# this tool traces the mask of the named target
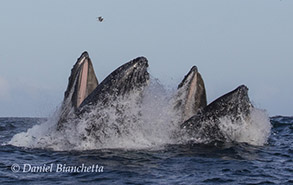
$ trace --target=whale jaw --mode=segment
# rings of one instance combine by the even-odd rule
[[[96,77],[92,63],[87,52],[84,52],[78,59],[71,71],[71,74],[69,78],[69,82],[64,96],[64,102],[68,101],[71,102],[71,106],[75,109],[78,108],[85,98],[97,87],[98,83],[98,81]]]
[[[198,71],[196,66],[193,66],[178,86],[177,91],[175,97],[175,104],[174,108],[179,111],[180,111],[181,117],[181,122],[184,122],[204,108],[207,104],[205,87],[204,82],[202,78],[200,73]]]
[[[98,85],[98,81],[96,77],[92,63],[87,52],[83,52],[81,56],[79,57],[71,70],[71,72],[70,76],[68,80],[68,85],[66,90],[64,94],[64,99],[61,108],[58,122],[57,126],[59,129],[61,124],[66,121],[67,117],[73,112],[75,112],[82,102]]]

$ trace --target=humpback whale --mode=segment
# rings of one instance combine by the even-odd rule
[[[242,120],[243,121],[248,122],[250,118],[251,108],[253,108],[248,96],[248,89],[245,85],[241,85],[234,90],[220,97],[211,103],[207,106],[201,111],[197,114],[193,116],[182,124],[181,127],[188,134],[190,138],[197,139],[204,139],[208,138],[210,140],[206,142],[226,141],[231,142],[230,138],[223,132],[221,130],[220,125],[221,119],[228,119],[233,124],[243,124]]]
[[[115,70],[109,75],[99,84],[94,73],[91,62],[86,52],[84,52],[78,60],[71,71],[71,74],[69,78],[69,83],[67,89],[65,93],[63,104],[60,117],[57,125],[57,129],[60,130],[68,119],[80,117],[92,110],[93,107],[100,105],[107,106],[107,104],[113,102],[118,98],[122,98],[127,96],[131,91],[141,92],[148,83],[149,79],[149,73],[147,72],[148,64],[148,60],[144,57],[139,57],[121,66]],[[95,114],[99,114],[98,112]]]
[[[138,94],[140,98],[135,99],[135,103],[141,103],[144,89],[149,85],[150,76],[147,71],[148,65],[148,60],[144,57],[139,57],[124,64],[116,69],[99,84],[94,71],[93,66],[87,52],[84,52],[78,59],[72,69],[67,88],[65,92],[59,120],[57,126],[57,130],[61,130],[67,126],[72,127],[77,126],[80,121],[85,121],[86,125],[84,129],[87,133],[84,135],[92,135],[101,142],[100,138],[109,136],[109,130],[116,129],[116,133],[120,134],[121,125],[124,126],[124,121],[133,119],[134,123],[141,114],[139,111],[134,113],[126,111],[131,107],[122,105],[120,99],[126,100],[134,94]],[[189,141],[201,139],[208,143],[215,142],[229,142],[234,141],[223,130],[221,125],[223,120],[227,120],[232,124],[248,124],[251,118],[250,114],[253,107],[248,96],[248,88],[244,85],[239,86],[234,90],[220,97],[211,103],[207,105],[206,91],[203,79],[196,66],[193,66],[178,86],[175,94],[172,99],[171,109],[175,110],[179,115],[179,126],[180,130],[178,133],[174,133],[174,137],[181,137],[188,138]],[[115,120],[108,120],[109,114],[114,114]],[[111,110],[111,112],[104,111],[102,110]]]
[[[207,104],[206,94],[204,82],[196,66],[193,66],[178,86],[177,91],[175,95],[175,104],[174,108],[179,111],[180,111],[181,118],[181,122],[185,121],[194,115],[206,106]]]

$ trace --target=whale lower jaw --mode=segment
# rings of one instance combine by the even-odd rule
[[[81,56],[79,57],[71,70],[71,73],[68,80],[68,85],[66,90],[64,94],[64,99],[61,108],[58,122],[57,126],[60,127],[61,123],[65,122],[68,116],[77,110],[77,109],[83,101],[98,85],[98,81],[96,77],[92,63],[87,52],[83,52]]]
[[[76,109],[77,108],[78,108],[85,98],[97,87],[98,83],[98,81],[96,77],[92,63],[87,52],[84,52],[77,60],[71,71],[71,74],[68,81],[68,85],[64,95],[64,101],[62,102],[70,102],[72,107]]]
[[[180,112],[181,116],[181,122],[183,122],[187,120],[198,112],[202,109],[207,106],[206,94],[204,82],[202,78],[200,73],[198,71],[196,66],[193,66],[178,86],[177,91],[175,95],[173,100],[175,105],[174,104],[174,109]]]

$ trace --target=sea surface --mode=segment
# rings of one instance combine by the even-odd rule
[[[247,144],[232,144],[221,146],[217,146],[197,144],[184,144],[165,145],[158,147],[139,149],[105,149],[70,151],[58,151],[47,149],[23,147],[19,147],[8,144],[14,135],[21,132],[25,132],[34,126],[46,121],[46,119],[40,118],[0,118],[0,185],[9,184],[80,184],[293,184],[293,117],[286,117],[278,116],[270,118],[272,126],[271,134],[269,138],[268,143],[263,146],[254,146]]]

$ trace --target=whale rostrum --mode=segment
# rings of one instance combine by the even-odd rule
[[[118,97],[127,95],[131,91],[135,90],[139,90],[143,87],[146,86],[149,80],[149,73],[147,72],[148,64],[148,60],[144,57],[139,57],[121,66],[114,71],[104,79],[86,99],[82,103],[79,108],[81,112],[89,105],[95,105],[100,102],[104,104],[111,100],[111,101]]]
[[[220,97],[208,105],[203,110],[186,121],[180,127],[185,130],[187,134],[194,139],[209,138],[209,141],[215,142],[220,141],[229,141],[229,138],[221,131],[220,126],[221,119],[225,119],[231,121],[232,124],[238,124],[243,118],[245,121],[249,121],[252,105],[249,99],[248,94],[248,89],[245,85],[241,85],[234,90]]]

